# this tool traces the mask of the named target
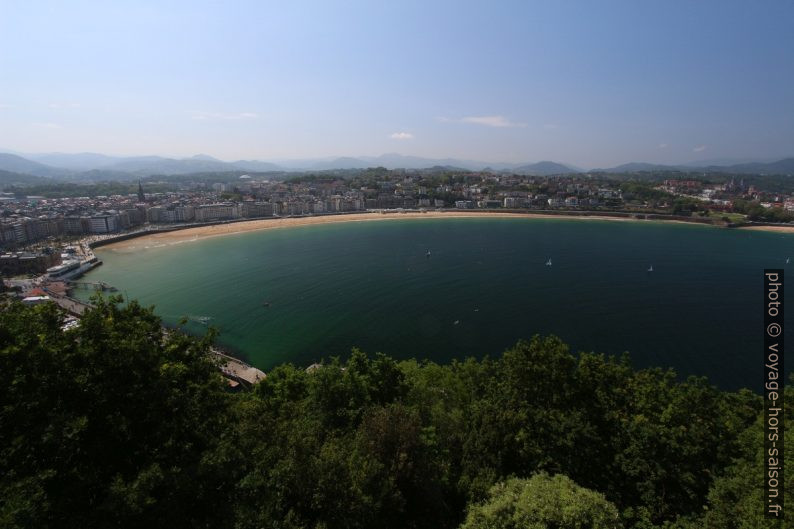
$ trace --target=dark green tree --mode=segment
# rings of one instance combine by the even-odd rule
[[[63,317],[52,303],[32,308],[13,303],[0,311],[0,498],[0,525],[7,527],[173,527],[208,524],[222,526],[231,509],[225,492],[232,487],[225,479],[224,462],[208,457],[224,432],[228,400],[221,377],[206,353],[210,340],[195,340],[178,333],[165,333],[153,311],[133,302],[122,308],[120,298],[96,300],[96,308],[86,313],[77,328],[63,332]]]
[[[564,475],[556,475],[552,477],[544,473],[539,473],[528,479],[511,479],[492,487],[485,502],[470,507],[466,520],[460,529],[617,529],[622,527],[617,508],[597,492],[579,486]]]

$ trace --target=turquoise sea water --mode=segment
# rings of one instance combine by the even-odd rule
[[[347,355],[352,347],[403,357],[427,358],[439,362],[470,356],[496,355],[517,341],[537,333],[559,335],[575,349],[617,354],[629,351],[636,366],[674,367],[681,375],[705,375],[726,390],[746,386],[760,391],[763,316],[762,269],[784,267],[787,256],[794,258],[794,236],[681,224],[555,219],[463,218],[356,222],[260,231],[144,248],[155,243],[138,240],[134,250],[97,249],[104,264],[87,277],[107,282],[146,305],[154,305],[167,324],[175,325],[182,316],[190,319],[184,328],[197,334],[206,330],[201,320],[221,329],[219,343],[265,370],[285,361],[306,365],[331,355]]]

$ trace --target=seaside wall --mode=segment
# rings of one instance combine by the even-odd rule
[[[671,215],[651,213],[616,211],[569,210],[523,209],[474,209],[468,210],[447,209],[442,211],[452,213],[464,211],[468,214],[477,213],[485,215],[496,212],[530,216],[535,215],[549,215],[583,217],[596,216],[620,218],[632,218],[650,220],[670,220],[711,225],[722,225],[722,222],[711,218]],[[216,225],[232,224],[242,222],[274,220],[288,218],[321,217],[343,216],[379,212],[397,213],[399,211],[369,210],[337,212],[314,215],[299,215],[287,217],[267,217],[234,219],[215,222],[193,223],[182,225],[148,229],[131,233],[125,233],[88,243],[92,249],[118,242],[149,235]],[[743,223],[740,225],[767,225],[774,226],[783,224],[765,223]],[[431,210],[411,209],[400,210],[402,212],[422,212]],[[729,225],[729,227],[739,227],[736,225]]]
[[[163,233],[217,225],[232,224],[244,222],[276,220],[287,218],[322,217],[368,213],[368,211],[364,210],[362,211],[337,212],[312,215],[298,215],[287,217],[266,217],[244,218],[210,222],[183,224],[185,225],[170,226],[159,228],[152,228],[136,232],[120,234],[120,235],[99,240],[88,243],[89,247],[93,249],[107,245],[135,238],[159,233]]]

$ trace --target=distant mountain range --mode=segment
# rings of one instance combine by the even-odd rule
[[[51,181],[51,179],[44,177],[34,176],[29,174],[19,173],[2,170],[0,170],[0,186],[15,185],[27,186],[30,185],[44,184]]]
[[[716,172],[740,174],[767,174],[790,175],[794,174],[794,156],[771,162],[757,162],[741,163],[730,165],[664,165],[633,162],[606,169],[596,169],[591,172],[627,173],[631,172],[654,171],[712,172]]]
[[[33,161],[14,154],[0,153],[0,170],[16,173],[22,173],[30,175],[45,177],[55,177],[68,175],[69,170],[61,169]]]
[[[94,153],[67,154],[63,153],[27,154],[0,152],[0,171],[4,171],[0,182],[7,183],[12,174],[19,184],[25,175],[50,179],[73,181],[130,180],[156,175],[179,175],[214,172],[269,172],[280,173],[300,171],[316,171],[384,167],[388,169],[437,169],[505,172],[541,176],[578,173],[585,170],[569,165],[551,161],[531,163],[493,163],[455,159],[434,159],[390,153],[375,157],[342,157],[336,158],[268,161],[248,160],[226,162],[204,154],[179,159],[155,156],[120,157]],[[777,174],[794,174],[794,157],[772,162],[754,161],[727,165],[705,162],[695,162],[685,165],[664,165],[633,162],[610,168],[591,170],[613,173],[624,173],[646,171],[681,171]]]
[[[537,175],[566,174],[581,172],[578,168],[554,162],[546,161],[530,164],[491,163],[456,159],[433,159],[389,153],[376,157],[343,157],[326,159],[282,160],[277,163],[254,160],[227,162],[202,154],[188,158],[176,159],[157,156],[117,157],[94,153],[67,154],[55,153],[28,155],[0,153],[0,170],[29,174],[38,176],[76,180],[95,180],[103,178],[131,179],[154,175],[176,175],[207,172],[251,171],[264,172],[319,171],[345,169],[364,169],[372,167],[384,167],[390,169],[411,169],[444,168],[452,170],[476,170],[509,171],[517,173]]]

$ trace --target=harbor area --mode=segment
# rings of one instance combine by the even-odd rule
[[[25,305],[37,305],[45,303],[54,303],[67,314],[63,330],[78,325],[83,314],[92,308],[91,304],[74,296],[74,290],[85,290],[112,294],[118,292],[116,288],[102,281],[89,281],[82,278],[83,274],[102,263],[94,254],[88,241],[64,247],[59,256],[53,258],[48,264],[59,263],[46,268],[46,272],[33,277],[15,277],[4,279],[0,283],[0,292],[18,299]],[[228,383],[230,390],[237,390],[249,388],[265,378],[265,373],[241,360],[229,355],[214,346],[210,351],[215,360],[219,370]]]

